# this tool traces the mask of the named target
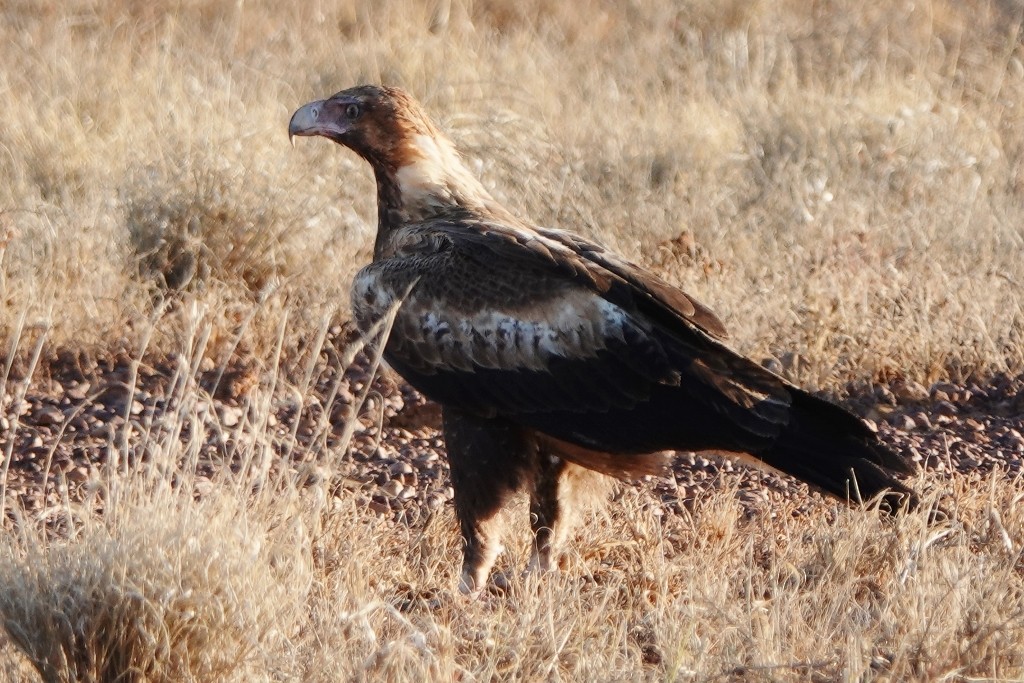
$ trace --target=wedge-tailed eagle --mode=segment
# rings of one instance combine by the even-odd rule
[[[529,489],[536,544],[531,566],[541,570],[551,567],[577,513],[576,499],[597,472],[626,480],[657,471],[666,450],[741,452],[842,499],[877,499],[887,512],[916,503],[913,491],[890,474],[911,471],[860,419],[833,403],[811,395],[725,346],[726,327],[705,305],[643,268],[572,232],[534,226],[499,204],[465,165],[456,149],[411,96],[396,87],[358,86],[300,107],[290,119],[289,136],[323,136],[354,151],[372,166],[377,183],[378,225],[372,261],[355,276],[351,306],[360,329],[369,332],[385,317],[392,322],[383,357],[412,386],[441,405],[456,513],[465,542],[460,588],[470,593],[482,587],[501,548],[498,512],[514,491]]]

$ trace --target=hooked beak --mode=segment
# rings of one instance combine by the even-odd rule
[[[295,111],[289,123],[288,129],[289,141],[294,147],[294,136],[310,136],[321,135],[328,136],[341,134],[345,131],[334,121],[329,120],[330,117],[325,116],[325,108],[326,100],[321,100],[308,103]]]

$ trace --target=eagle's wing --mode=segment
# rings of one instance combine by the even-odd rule
[[[358,316],[363,292],[386,289],[388,301],[404,293],[385,352],[386,360],[415,387],[437,401],[483,415],[502,415],[579,446],[614,452],[645,452],[667,448],[755,450],[777,436],[787,423],[791,396],[786,383],[716,341],[725,329],[706,308],[637,267],[609,257],[587,242],[497,223],[434,222],[406,227],[393,241],[394,253],[364,269],[357,277],[353,302]]]
[[[725,326],[710,309],[682,290],[671,285],[658,276],[623,259],[603,246],[568,231],[538,227],[537,232],[545,238],[564,244],[580,257],[616,275],[631,288],[633,296],[639,296],[652,315],[666,314],[698,328],[710,336],[725,341],[729,336]]]

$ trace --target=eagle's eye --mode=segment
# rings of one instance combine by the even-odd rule
[[[345,116],[351,120],[355,120],[359,116],[361,112],[361,107],[357,104],[353,103],[346,106],[345,111]]]

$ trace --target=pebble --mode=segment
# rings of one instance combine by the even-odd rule
[[[33,421],[40,426],[51,426],[63,423],[65,417],[63,412],[58,408],[54,406],[44,404],[36,409],[32,415]]]
[[[886,404],[894,406],[897,405],[896,395],[889,389],[882,385],[876,386],[875,393],[877,398],[880,403]]]
[[[415,471],[410,463],[402,461],[398,461],[391,464],[388,469],[391,474],[395,476],[411,473]]]
[[[911,380],[898,382],[894,385],[893,390],[894,395],[902,402],[920,402],[929,399],[929,393],[924,386],[917,382]]]
[[[222,466],[225,449],[235,447],[218,441],[218,431],[210,428],[214,421],[227,428],[237,444],[248,444],[253,437],[266,440],[277,453],[271,468],[295,468],[300,462],[322,463],[328,485],[350,505],[353,496],[361,497],[360,507],[391,520],[415,525],[425,512],[442,509],[453,496],[436,411],[408,386],[374,382],[372,389],[381,393],[385,417],[380,428],[358,430],[347,443],[339,443],[341,432],[323,434],[318,427],[337,375],[329,373],[300,403],[284,398],[273,399],[274,411],[265,417],[266,433],[253,435],[265,422],[247,420],[246,407],[219,399],[169,397],[157,374],[142,375],[134,392],[108,388],[119,381],[116,372],[88,382],[73,382],[30,390],[24,401],[0,399],[0,437],[11,438],[15,406],[25,417],[18,426],[9,480],[12,490],[38,488],[36,473],[52,450],[54,471],[65,472],[73,495],[82,495],[82,485],[94,480],[111,438],[125,439],[130,462],[147,452],[138,445],[145,439],[177,433],[182,407],[187,418],[181,436],[183,443],[195,437],[192,426],[198,426],[207,440],[200,446],[200,469],[211,476]],[[1024,376],[1001,376],[981,385],[938,382],[927,389],[912,381],[854,391],[846,403],[863,416],[871,411],[872,427],[884,442],[908,460],[940,472],[989,470],[997,465],[1010,472],[1019,471],[1024,457]],[[775,509],[779,499],[807,498],[807,488],[784,476],[754,471],[735,459],[707,458],[706,454],[680,453],[674,461],[673,476],[642,485],[659,497],[649,509],[687,510],[706,490],[735,485],[764,492],[760,495],[745,492],[740,499],[745,511]],[[358,367],[347,371],[334,405],[351,404],[350,387],[360,386],[365,376]],[[45,494],[40,491],[25,508],[42,510]],[[93,386],[107,387],[96,401]],[[794,356],[791,368],[802,362]]]
[[[915,420],[907,414],[900,414],[898,415],[894,415],[892,425],[899,429],[908,432],[915,430],[917,427]]]
[[[931,421],[928,416],[924,411],[916,411],[912,416],[914,422],[920,429],[930,430],[932,427]]]
[[[404,488],[403,484],[399,481],[395,479],[391,479],[381,487],[381,491],[386,495],[390,497],[398,497],[402,492]]]
[[[238,425],[242,416],[242,409],[234,406],[224,406],[221,410],[221,424],[227,428],[232,428]]]
[[[65,475],[69,481],[76,483],[83,483],[89,479],[91,473],[89,468],[85,466],[77,466],[68,471]]]
[[[933,400],[947,400],[961,388],[955,384],[948,382],[936,382],[930,387],[929,392]]]
[[[963,424],[973,430],[977,432],[983,431],[985,429],[985,425],[973,418],[967,418],[963,420]]]
[[[415,457],[413,461],[416,466],[421,469],[432,469],[438,467],[439,459],[437,452],[434,450],[428,450],[423,454]]]
[[[85,400],[88,395],[90,389],[90,385],[87,381],[80,383],[74,383],[66,390],[65,395],[68,398],[78,402]]]

